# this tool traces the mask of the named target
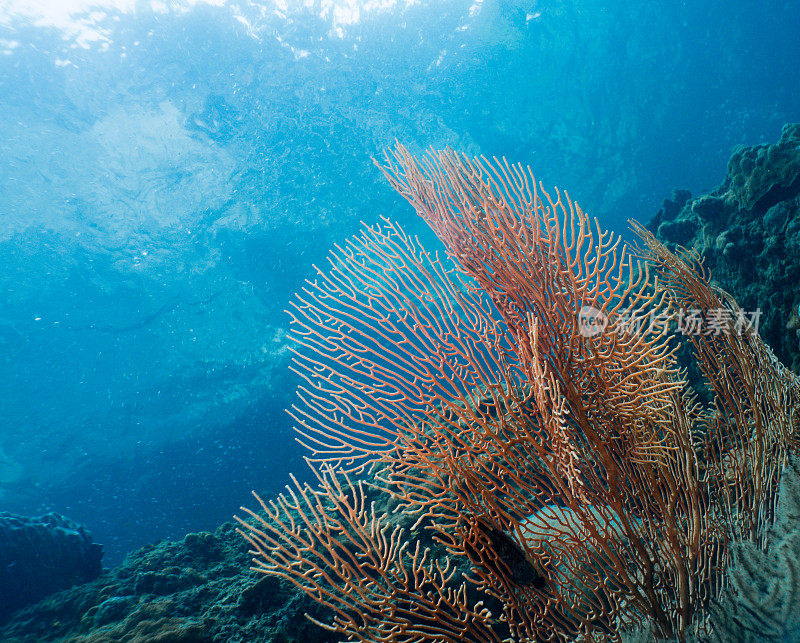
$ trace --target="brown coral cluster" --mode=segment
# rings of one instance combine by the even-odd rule
[[[730,297],[711,288],[689,254],[671,254],[647,231],[635,225],[643,243],[633,253],[583,212],[565,193],[545,191],[522,166],[465,157],[448,150],[416,158],[399,145],[381,167],[388,180],[428,223],[447,248],[446,259],[430,254],[394,224],[369,229],[331,255],[330,262],[295,300],[292,319],[297,371],[305,380],[292,413],[320,485],[298,485],[241,523],[260,571],[289,580],[335,613],[333,622],[322,625],[352,641],[525,641],[617,638],[627,629],[649,624],[658,637],[683,637],[706,628],[705,607],[721,591],[731,539],[747,539],[759,545],[774,514],[775,492],[788,451],[796,445],[800,421],[796,412],[800,386],[752,330],[741,324],[742,312]],[[674,337],[654,322],[690,309],[702,319],[727,320],[688,338],[714,399],[708,407],[696,401],[676,365]],[[449,552],[450,563],[432,556],[418,532],[407,533],[368,502],[364,484],[351,478],[370,467],[395,499],[396,511],[415,516]]]

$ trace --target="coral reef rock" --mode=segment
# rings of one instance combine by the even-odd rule
[[[38,517],[26,517],[0,511],[0,623],[8,618],[13,611],[37,601],[51,593],[94,579],[101,574],[102,546],[93,542],[90,534],[81,526],[59,515],[52,513]]]
[[[714,284],[732,294],[746,312],[755,315],[759,331],[784,364],[800,373],[800,318],[797,313],[800,302],[800,124],[786,124],[777,144],[735,148],[728,165],[727,175],[722,184],[708,194],[692,198],[687,191],[675,191],[647,227],[671,250],[680,245],[696,250],[700,254]]]
[[[324,620],[330,617],[286,582],[247,571],[251,557],[244,542],[230,522],[214,531],[189,534],[179,542],[165,541],[144,547],[128,555],[121,565],[105,572],[93,581],[54,594],[34,605],[15,612],[0,630],[0,641],[11,643],[53,641],[121,643],[137,641],[183,643],[258,641],[321,643],[329,640],[329,634],[303,617],[306,612]]]

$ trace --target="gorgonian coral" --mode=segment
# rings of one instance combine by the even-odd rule
[[[779,473],[798,436],[798,381],[775,360],[729,295],[713,290],[689,253],[674,256],[637,225],[642,244],[633,252],[584,214],[565,192],[546,192],[523,167],[441,151],[417,159],[398,145],[381,168],[393,187],[406,198],[445,244],[447,259],[429,254],[394,224],[371,228],[336,251],[294,302],[292,321],[297,371],[305,380],[292,413],[321,485],[297,486],[242,524],[260,571],[285,578],[334,611],[330,629],[357,641],[524,641],[617,638],[622,630],[648,622],[658,637],[681,637],[704,630],[704,607],[721,591],[731,538],[760,542],[772,518]],[[368,503],[364,487],[350,478],[369,467],[394,497],[399,511],[417,516],[448,550],[453,566],[432,557],[421,537],[401,530]],[[674,338],[658,323],[690,311],[707,326],[687,336],[714,399],[703,406],[693,396],[676,362]],[[467,563],[469,574],[456,573],[457,563]],[[480,597],[499,607],[492,614]]]

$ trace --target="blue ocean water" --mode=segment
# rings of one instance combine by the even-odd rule
[[[413,148],[444,147],[529,163],[544,184],[562,186],[606,226],[624,232],[628,217],[647,222],[674,187],[703,192],[720,182],[732,147],[776,140],[783,123],[800,118],[800,12],[791,1],[610,2],[567,0],[324,1],[77,3],[71,8],[2,0],[0,9],[0,509],[30,515],[55,510],[85,524],[104,545],[107,566],[141,544],[215,526],[232,515],[253,488],[269,495],[304,468],[286,408],[292,404],[295,386],[286,339],[288,302],[332,246],[384,214],[435,244],[369,160],[398,139]]]

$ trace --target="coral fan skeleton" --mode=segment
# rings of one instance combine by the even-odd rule
[[[498,161],[472,160],[448,150],[416,158],[400,145],[389,154],[381,171],[446,245],[447,259],[431,256],[393,223],[369,229],[337,250],[295,301],[292,316],[297,371],[305,380],[292,413],[320,485],[298,485],[241,523],[260,571],[286,579],[334,612],[333,621],[322,626],[354,641],[522,641],[618,638],[626,630],[648,625],[657,637],[685,637],[705,631],[707,606],[721,591],[732,540],[760,543],[772,519],[780,473],[797,440],[800,386],[754,332],[726,332],[688,337],[713,400],[708,406],[697,401],[677,366],[675,338],[649,328],[623,329],[616,320],[683,308],[742,312],[729,296],[712,288],[689,253],[673,255],[635,223],[642,244],[633,252],[587,217],[565,192],[546,192],[525,168]],[[447,563],[433,556],[417,530],[404,531],[369,503],[367,486],[353,477],[369,467],[403,513],[415,515],[449,551]],[[589,337],[579,331],[579,313],[586,305],[604,312],[610,321],[604,331]]]

